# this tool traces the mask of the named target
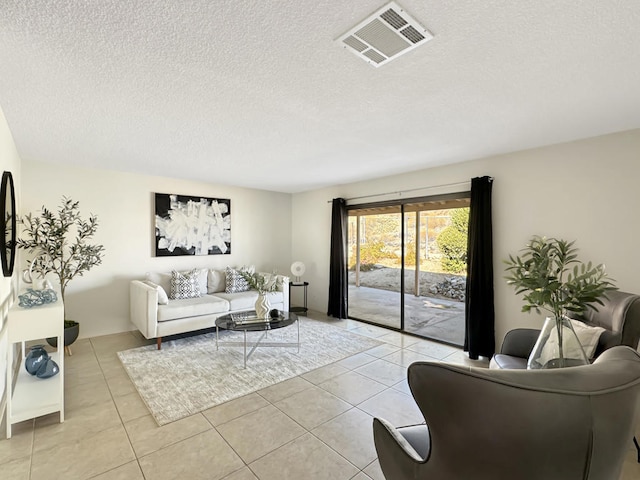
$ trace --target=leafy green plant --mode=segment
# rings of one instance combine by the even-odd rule
[[[239,271],[240,275],[247,283],[252,289],[257,290],[260,294],[264,294],[268,292],[273,292],[277,290],[277,283],[275,275],[269,277],[265,275],[258,273],[252,273],[245,271]]]
[[[465,272],[467,260],[468,227],[469,211],[469,207],[454,209],[451,213],[451,224],[443,230],[438,236],[436,240],[439,248],[444,257],[441,261],[443,271],[451,273],[460,273]]]
[[[374,264],[379,263],[380,260],[389,256],[384,249],[384,243],[380,241],[374,241],[365,243],[360,246],[360,264]]]
[[[517,294],[524,294],[523,299],[525,303],[522,308],[523,312],[546,310],[552,314],[557,322],[568,312],[580,313],[589,308],[595,308],[594,304],[604,305],[600,298],[608,291],[617,289],[608,277],[602,264],[594,265],[590,262],[584,264],[577,259],[577,250],[574,246],[574,241],[569,242],[561,239],[534,236],[523,250],[521,256],[510,255],[506,261],[508,274],[506,277],[507,283],[515,288]]]
[[[405,248],[405,266],[414,266],[416,262],[416,245],[415,241],[411,242],[406,243]]]
[[[64,301],[65,292],[69,282],[77,276],[81,276],[95,266],[101,264],[104,251],[104,246],[88,243],[97,231],[98,221],[96,215],[90,215],[88,220],[81,219],[78,202],[64,196],[57,212],[53,212],[43,206],[40,212],[36,215],[28,214],[22,217],[19,221],[23,228],[23,235],[17,241],[18,247],[36,255],[32,261],[31,270],[37,273],[43,278],[49,273],[53,273],[58,277],[61,295]]]

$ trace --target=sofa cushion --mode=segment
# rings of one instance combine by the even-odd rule
[[[226,275],[224,270],[219,270],[209,269],[207,276],[207,293],[211,294],[213,293],[224,292],[226,287]]]
[[[163,288],[163,287],[155,283],[148,280],[143,282],[153,288],[157,290],[158,298],[158,304],[161,305],[166,305],[168,302],[168,296],[166,292]]]
[[[170,299],[184,299],[200,297],[201,296],[200,287],[198,281],[198,276],[200,272],[198,268],[186,273],[172,271]]]
[[[245,310],[253,310],[258,296],[258,292],[254,290],[244,291],[245,292],[231,293],[222,292],[212,295],[228,302],[230,311]]]
[[[213,295],[229,302],[230,308],[231,311],[246,310],[255,310],[255,303],[258,297],[258,292],[254,290],[249,290],[249,291],[230,294],[223,292]],[[267,294],[267,298],[270,304],[273,305],[279,303],[283,303],[284,299],[283,292],[277,291],[279,292],[271,292]]]
[[[147,279],[163,288],[166,293],[170,293],[171,289],[171,273],[162,273],[152,272],[147,274]]]
[[[158,305],[158,322],[168,321],[188,317],[195,317],[205,315],[224,313],[229,310],[229,302],[223,299],[210,295],[206,295],[195,298],[174,300],[170,300],[168,305]]]

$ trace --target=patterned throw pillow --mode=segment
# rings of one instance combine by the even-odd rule
[[[201,296],[198,278],[200,271],[199,269],[194,269],[189,272],[182,273],[176,271],[172,271],[171,286],[171,292],[170,299],[181,299],[196,298]]]
[[[226,271],[226,284],[225,293],[235,293],[244,292],[250,290],[250,288],[248,284],[240,274],[240,272],[227,266]]]

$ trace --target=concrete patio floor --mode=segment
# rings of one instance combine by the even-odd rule
[[[412,294],[405,294],[405,331],[409,333],[459,346],[463,346],[465,323],[464,317],[466,305],[462,302],[424,296],[417,297]],[[348,313],[349,317],[396,328],[400,328],[400,293],[392,291],[360,286],[349,285],[349,294]]]

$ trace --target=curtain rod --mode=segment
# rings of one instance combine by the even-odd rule
[[[446,184],[430,186],[391,192],[376,194],[367,195],[349,198],[345,199],[345,201],[349,201],[368,198],[389,195],[395,194],[400,195],[411,192],[429,189],[447,187],[470,184],[470,181],[465,181],[461,182],[457,182]],[[327,204],[328,203],[332,203],[333,200],[328,200]]]

